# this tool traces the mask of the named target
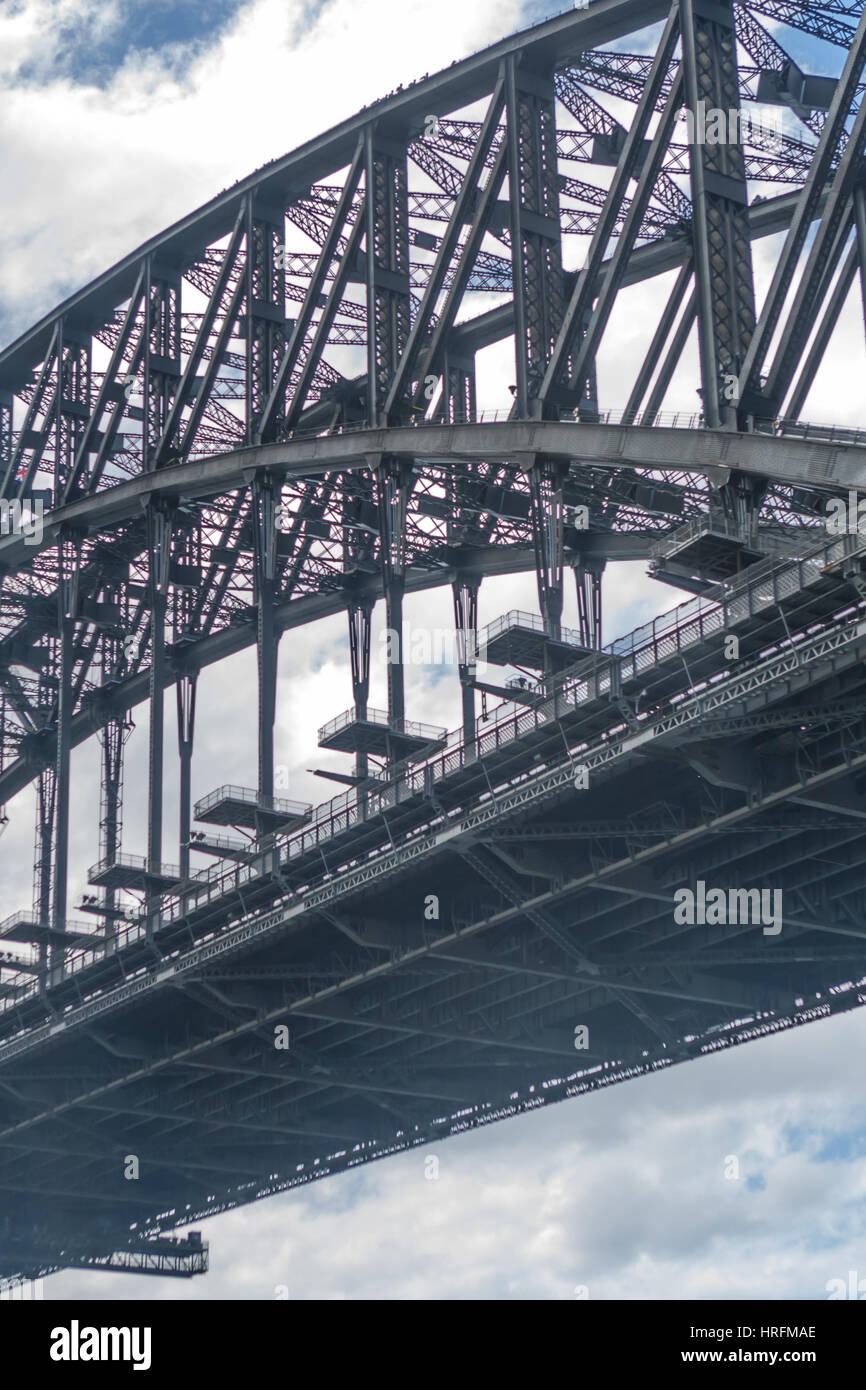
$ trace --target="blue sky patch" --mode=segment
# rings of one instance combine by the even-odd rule
[[[248,0],[209,0],[206,6],[194,0],[150,0],[146,6],[131,0],[121,0],[114,6],[96,6],[49,29],[45,50],[18,71],[17,84],[38,86],[60,78],[84,86],[107,88],[128,59],[152,54],[179,77],[190,62],[218,42]]]

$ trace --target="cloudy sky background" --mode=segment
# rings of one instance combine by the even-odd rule
[[[364,1298],[572,1298],[584,1287],[590,1298],[825,1298],[829,1278],[865,1277],[864,1216],[866,1121],[861,1062],[866,1022],[856,1013],[424,1149],[204,1223],[211,1246],[211,1274],[189,1283],[71,1272],[46,1281],[47,1298]],[[130,4],[85,0],[23,0],[0,9],[0,178],[7,193],[0,219],[0,344],[5,344],[62,299],[140,243],[245,175],[390,91],[562,8],[497,0],[331,0],[311,5],[273,0]],[[292,635],[281,654],[276,760],[288,767],[292,796],[319,802],[329,792],[306,768],[345,763],[316,749],[316,727],[351,702],[344,619],[333,619]],[[199,687],[193,795],[228,781],[249,785],[255,753],[254,658],[247,652],[203,674]],[[671,283],[671,276],[621,295],[599,364],[602,405],[621,406]],[[857,286],[803,415],[814,421],[862,422],[864,351]],[[686,597],[649,580],[642,565],[618,565],[605,576],[606,641]],[[11,823],[0,846],[0,915],[30,904],[34,800],[28,791],[9,806]],[[87,866],[97,859],[98,756],[95,743],[73,753],[77,809],[72,832],[71,902],[85,889]],[[459,688],[452,672],[412,666],[407,671],[408,716],[453,728],[459,717]],[[147,718],[142,707],[128,752],[124,849],[143,851]],[[521,576],[486,582],[480,594],[482,624],[515,606],[538,609],[533,580]],[[504,343],[482,355],[479,403],[492,408],[507,403],[510,348]],[[784,30],[782,40],[807,71],[838,73],[842,52]],[[409,622],[451,628],[450,593],[408,600]],[[176,859],[173,697],[168,703],[166,859]],[[692,342],[665,406],[695,411],[696,356]],[[758,296],[766,290],[777,239],[756,246]],[[377,612],[371,705],[386,703]],[[439,1178],[425,1179],[425,1158],[439,1158]],[[730,1155],[739,1158],[740,1178],[724,1177]],[[576,619],[573,589],[568,591],[565,622]]]

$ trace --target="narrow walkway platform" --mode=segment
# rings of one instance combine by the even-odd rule
[[[241,827],[255,831],[261,827],[269,831],[288,831],[306,824],[312,816],[312,805],[275,797],[260,798],[256,790],[228,784],[218,788],[195,804],[194,815],[196,820],[220,826]]]
[[[749,539],[743,536],[738,526],[722,517],[702,516],[694,518],[667,537],[653,544],[649,571],[654,577],[681,587],[692,587],[687,581],[692,576],[697,577],[707,589],[711,583],[729,579],[766,556]]]
[[[180,885],[183,879],[179,866],[163,865],[150,869],[146,857],[134,855],[118,855],[115,859],[102,861],[89,870],[88,881],[91,885],[109,889],[125,889],[150,893],[167,891]]]
[[[548,663],[553,670],[563,670],[594,651],[582,641],[580,632],[564,627],[558,640],[549,636],[539,615],[517,610],[512,610],[488,625],[479,635],[477,656],[481,660],[492,665],[512,665],[540,671],[547,669]]]
[[[390,756],[400,760],[419,756],[443,747],[447,739],[447,729],[407,720],[390,722],[386,711],[368,710],[363,718],[359,718],[354,707],[333,718],[318,730],[318,745],[324,749],[386,757]]]

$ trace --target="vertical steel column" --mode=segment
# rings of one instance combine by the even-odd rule
[[[285,218],[281,210],[268,208],[250,192],[246,200],[246,441],[253,444],[273,389],[286,346],[285,274],[280,253],[284,243]]]
[[[405,145],[395,145],[379,136],[372,125],[365,130],[365,210],[368,356],[367,369],[367,422],[373,426],[387,423],[384,410],[390,387],[409,337],[411,310],[409,274],[407,164]]]
[[[474,743],[476,732],[475,689],[473,683],[476,673],[478,596],[480,584],[480,578],[458,574],[452,586],[458,653],[458,670],[461,687],[463,736],[466,747],[466,760],[471,761],[474,756]]]
[[[348,611],[353,699],[357,719],[363,720],[367,718],[370,672],[371,635],[371,603],[367,600],[351,600]],[[366,774],[366,755],[358,754],[358,758],[364,757],[364,771]]]
[[[567,465],[539,457],[530,469],[531,515],[540,608],[547,636],[554,640],[560,640],[563,605],[563,503],[562,488]]]
[[[474,358],[461,357],[446,348],[443,369],[443,389],[438,413],[446,423],[459,424],[473,422],[476,414],[476,382]]]
[[[36,827],[34,861],[34,912],[40,924],[51,925],[52,875],[53,860],[52,851],[52,838],[56,784],[56,770],[52,767],[43,771],[39,776],[37,790]]]
[[[361,721],[367,719],[370,673],[372,603],[365,599],[352,599],[347,610],[349,631],[353,699],[356,720]],[[366,779],[369,774],[369,764],[367,752],[357,751],[355,761],[355,774],[358,779]],[[359,803],[363,812],[366,806],[366,793],[360,793]]]
[[[739,375],[755,328],[755,301],[749,230],[748,198],[741,138],[741,116],[733,0],[680,0],[680,10],[686,97],[690,129],[690,160],[701,379],[705,421],[710,428],[736,427],[737,398],[731,378]]]
[[[34,863],[34,914],[40,925],[50,925],[53,889],[53,832],[56,796],[56,766],[50,766],[41,773],[37,782]],[[48,957],[48,946],[44,941],[39,947],[40,981],[44,983]]]
[[[579,559],[574,566],[574,573],[577,593],[580,639],[582,645],[593,650],[600,650],[602,642],[602,575],[606,562],[604,558],[596,559]]]
[[[191,796],[191,764],[194,733],[197,675],[184,673],[179,676],[176,684],[179,767],[179,833],[181,877],[185,880],[189,878],[190,870]]]
[[[148,868],[151,873],[160,873],[162,868],[163,838],[164,714],[165,671],[166,665],[165,640],[171,534],[171,515],[163,504],[156,502],[149,505],[147,518],[151,620],[150,624],[151,644],[148,806]],[[151,935],[156,923],[158,908],[158,897],[149,899],[147,931]]]
[[[276,582],[276,497],[274,481],[270,474],[264,473],[255,477],[252,489],[252,521],[254,533],[254,551],[257,617],[258,723],[258,801],[267,803],[274,795],[274,732],[276,705],[277,652],[274,618],[274,609]]]
[[[143,401],[143,441],[142,450],[145,470],[151,470],[155,465],[159,445],[169,418],[181,375],[180,346],[181,274],[175,270],[159,266],[151,260],[147,269],[145,309],[145,343]]]
[[[866,194],[862,185],[858,185],[854,190],[853,203],[856,245],[858,261],[862,308],[864,321],[864,328],[866,328]]]
[[[190,871],[191,799],[191,767],[194,733],[197,672],[187,669],[184,655],[193,638],[197,599],[202,579],[200,518],[196,509],[182,508],[176,515],[178,535],[174,546],[170,577],[173,587],[173,631],[176,668],[178,672],[176,686],[177,729],[179,766],[179,823],[180,867],[182,879],[188,879]]]
[[[101,766],[100,833],[100,862],[115,862],[120,851],[122,828],[123,753],[128,728],[122,719],[113,719],[99,729],[98,738],[102,749]],[[104,890],[103,905],[106,911],[105,926],[106,934],[111,938],[114,934],[114,915],[117,903],[116,891],[112,886]]]
[[[12,392],[5,390],[0,390],[0,491],[6,476],[12,459],[13,441],[12,437],[14,396]]]
[[[129,715],[112,718],[97,730],[97,738],[101,746],[100,815],[99,826],[100,862],[115,863],[120,852],[122,837],[124,747],[134,726]],[[103,632],[101,652],[103,689],[109,689],[117,683],[119,668],[126,663],[122,637],[117,629]],[[103,890],[102,906],[105,910],[105,932],[110,941],[114,939],[117,910],[117,892],[112,886]],[[104,586],[103,597],[108,605],[120,607],[123,589],[117,582]]]
[[[66,930],[68,878],[68,853],[70,786],[71,722],[74,699],[73,677],[74,663],[74,636],[78,602],[78,587],[81,553],[81,538],[62,532],[58,544],[58,580],[59,680],[57,703],[56,783],[53,926],[56,931]],[[61,963],[64,952],[59,948]]]
[[[538,75],[519,66],[516,54],[506,59],[506,100],[509,188],[515,319],[516,381],[515,413],[521,418],[540,413],[540,404],[533,404],[563,321],[566,303],[561,254],[561,233],[559,216],[554,84],[551,77]]]
[[[73,328],[62,318],[59,325],[57,398],[55,421],[54,497],[59,498],[64,494],[91,411],[91,350],[90,337]]]
[[[378,491],[381,560],[386,607],[386,627],[396,640],[390,643],[387,674],[389,724],[392,729],[401,729],[405,715],[403,632],[403,601],[405,586],[406,528],[406,511],[411,478],[411,464],[389,457],[383,457],[377,464],[376,471]]]

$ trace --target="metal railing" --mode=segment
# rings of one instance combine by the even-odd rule
[[[0,921],[0,937],[5,936],[6,932],[19,925],[35,926],[39,924],[39,920],[33,912],[27,910],[14,912]]]
[[[738,597],[759,587],[764,581],[800,565],[806,566],[817,574],[823,559],[835,551],[840,559],[844,549],[839,546],[845,538],[829,537],[824,529],[806,536],[800,556],[774,555],[749,566],[738,576],[716,583],[708,593],[685,601],[605,646],[604,650],[616,655],[628,654],[640,646],[655,644],[674,630],[699,620],[702,614],[733,604]]]
[[[151,872],[155,876],[172,878],[180,881],[181,875],[180,866],[168,864],[160,864],[153,871],[149,870],[149,859],[145,856],[126,853],[119,853],[111,858],[106,858],[100,861],[88,870],[88,877],[91,881],[98,875],[116,867],[122,870],[128,869],[147,874]]]
[[[484,659],[483,655],[494,639],[511,628],[517,627],[528,628],[532,631],[541,635],[546,635],[544,622],[540,615],[521,610],[511,610],[505,614],[489,623],[479,634],[477,652],[479,659]],[[578,630],[562,627],[560,642],[579,647],[586,646]]]
[[[312,809],[311,803],[303,803],[273,796],[259,796],[257,790],[226,783],[205,796],[195,804],[194,812],[196,819],[200,819],[210,810],[224,801],[234,801],[252,807],[290,816],[298,816],[310,814]]]
[[[448,736],[448,747],[423,762],[399,766],[394,779],[384,786],[371,784],[343,793],[316,808],[308,826],[277,839],[281,863],[287,865],[356,826],[428,790],[429,785],[465,768],[470,760],[481,759],[589,702],[610,695],[613,681],[644,673],[684,649],[809,585],[860,548],[860,538],[855,536],[827,537],[793,560],[777,556],[751,567],[735,580],[718,585],[712,599],[702,595],[669,611],[556,676],[547,688],[538,681],[539,705],[514,709],[512,702],[503,702],[469,746],[458,729]],[[254,867],[213,865],[194,877],[198,887],[168,898],[160,909],[163,926],[257,878]],[[96,945],[68,952],[63,969],[67,975],[77,973],[104,951]],[[145,936],[145,925],[140,919],[117,931],[111,949],[119,952]],[[716,679],[712,677],[671,696],[672,709]],[[39,989],[33,983],[0,1003],[2,1013]],[[370,862],[391,847],[387,843],[357,857],[346,856],[346,862]],[[219,927],[197,939],[203,944],[223,934],[227,927]],[[494,794],[493,788],[477,797],[480,803]],[[131,980],[148,969],[144,966],[130,973]]]
[[[749,433],[830,443],[866,448],[866,430],[851,426],[785,419],[755,418]],[[705,430],[705,421],[702,413],[686,412],[636,412],[622,408],[596,412],[591,420],[579,421],[577,414],[563,419],[557,423],[645,428]],[[529,423],[537,426],[541,422],[516,419],[509,408],[478,410],[470,420],[452,422],[413,416],[411,420],[391,428],[458,428],[464,425],[500,423]],[[292,430],[287,436],[285,442],[319,439],[364,432],[380,433],[382,428],[362,421],[336,424],[330,427]],[[212,449],[192,448],[186,459],[198,459],[216,457]],[[113,485],[111,479],[104,475],[100,492]],[[13,447],[17,436],[12,434]]]
[[[644,428],[664,428],[702,430],[706,428],[704,416],[699,412],[677,411],[636,411],[619,408],[595,412],[591,420],[579,421],[577,412],[552,423],[622,426]],[[813,439],[820,442],[837,442],[866,447],[866,430],[853,426],[780,418],[754,418],[751,433],[802,439]],[[512,423],[543,423],[538,421],[527,421],[514,417],[510,408],[478,409],[470,420],[452,422],[415,416],[404,424],[414,428],[457,428],[466,424]],[[365,422],[341,423],[327,429],[293,430],[287,439],[323,438],[353,433],[374,431],[380,429]]]
[[[318,729],[317,737],[319,742],[356,723],[372,724],[387,730],[410,737],[422,739],[428,742],[439,742],[447,739],[447,729],[405,719],[390,720],[387,711],[375,709],[367,709],[363,716],[358,715],[356,707],[353,706],[336,716]]]
[[[189,842],[189,849],[207,853],[203,848],[203,842],[214,850],[219,849],[248,853],[252,856],[257,851],[253,840],[243,840],[233,837],[207,832],[192,832],[192,837]]]
[[[853,426],[794,420],[754,419],[751,431],[735,431],[731,433],[749,433],[866,448],[866,430]],[[706,426],[703,414],[687,411],[639,412],[617,409],[597,412],[592,419],[580,421],[575,414],[550,423],[704,431]],[[415,417],[390,428],[459,428],[465,425],[507,423],[536,425],[542,422],[525,420],[514,417],[508,408],[477,410],[474,416],[464,421],[447,421]],[[297,429],[290,432],[284,442],[306,441],[367,432],[381,433],[382,427],[363,422],[340,423],[326,428]],[[215,457],[213,448],[193,447],[186,458],[195,460]],[[104,491],[113,484],[110,478],[104,477],[98,491]]]
[[[555,677],[549,688],[540,680],[530,687],[539,694],[539,706],[514,708],[513,702],[505,701],[491,715],[472,745],[472,755],[482,758],[550,722],[555,708],[558,715],[610,693],[616,666],[619,679],[645,674],[649,668],[718,632],[729,624],[817,578],[832,551],[842,554],[843,542],[824,540],[798,561],[774,557],[749,569],[735,581],[718,586],[719,596],[692,599]],[[361,788],[365,803],[361,803],[358,788],[347,791],[316,808],[310,825],[279,841],[283,861],[288,863],[422,791],[431,772],[434,782],[467,765],[466,746],[461,728],[450,734],[445,751],[413,766],[405,766],[388,785]],[[242,886],[254,876],[249,869],[224,870],[214,865],[206,871],[208,883],[200,903],[222,895],[229,887]]]
[[[667,558],[689,542],[703,536],[718,536],[739,541],[745,544],[754,538],[746,534],[743,527],[736,519],[722,515],[710,515],[702,513],[692,517],[681,526],[650,543],[650,555],[652,559]]]

